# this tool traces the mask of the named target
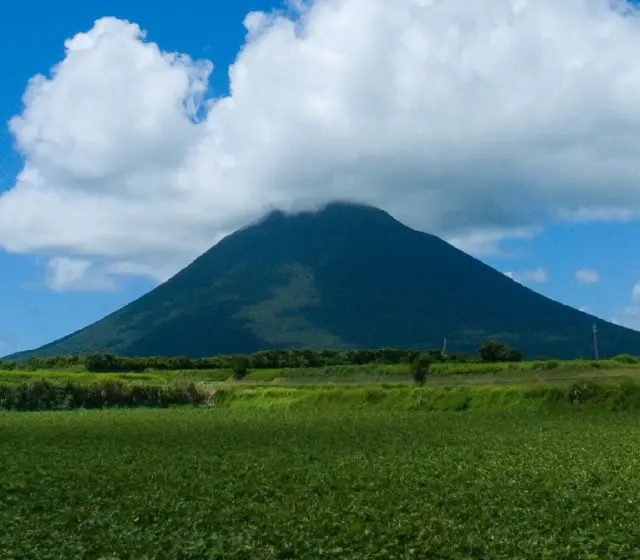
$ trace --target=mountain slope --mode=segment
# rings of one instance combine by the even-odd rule
[[[474,351],[481,341],[494,336],[532,356],[541,354],[559,357],[588,356],[592,355],[591,316],[541,296],[432,235],[409,229],[379,209],[335,202],[317,213],[303,213],[291,216],[276,211],[260,221],[227,237],[166,283],[108,317],[76,333],[18,357],[108,350],[121,355],[187,355],[194,357],[228,353],[246,353],[270,348],[439,347],[446,335],[450,351]],[[640,353],[640,333],[599,320],[600,354]]]

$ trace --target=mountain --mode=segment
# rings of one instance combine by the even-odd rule
[[[100,350],[128,356],[183,355],[194,357],[250,352],[275,348],[438,348],[446,336],[449,350],[474,352],[481,341],[495,337],[523,351],[528,356],[546,355],[561,358],[592,355],[592,316],[539,295],[435,236],[410,229],[379,209],[344,203],[333,203],[319,211],[289,215],[275,211],[260,221],[228,236],[168,281],[127,306],[92,325],[38,349],[12,356],[21,359],[34,355],[81,354]],[[640,353],[640,332],[598,320],[600,354]]]

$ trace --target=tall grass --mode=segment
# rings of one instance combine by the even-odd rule
[[[428,377],[435,376],[480,375],[503,374],[507,373],[516,375],[540,372],[576,373],[597,370],[631,369],[640,368],[640,363],[621,360],[612,359],[599,361],[585,360],[559,361],[555,360],[521,362],[517,363],[435,363],[429,368]],[[269,382],[278,379],[315,379],[380,378],[406,377],[410,375],[409,366],[405,364],[390,365],[378,364],[329,366],[317,368],[291,368],[256,370],[251,371],[246,377],[246,381],[256,381]]]
[[[228,384],[216,386],[185,382],[162,386],[109,380],[88,384],[67,382],[59,383],[43,380],[19,384],[0,384],[0,409],[21,411],[134,407],[165,408],[171,406],[188,405],[197,406],[206,405],[224,408],[289,408],[312,409],[374,408],[394,410],[435,410],[439,411],[541,409],[552,407],[594,406],[609,409],[640,410],[640,384],[630,379],[620,381],[586,381],[561,384],[533,383],[520,385],[451,387],[447,386],[418,387],[378,384],[347,386],[329,386],[325,385],[278,387],[260,386],[254,387],[238,384]]]
[[[640,363],[632,356],[619,356],[613,359],[596,361],[582,360],[562,361],[552,360],[511,363],[435,363],[429,368],[428,378],[467,375],[493,375],[510,377],[533,376],[539,374],[571,374],[594,371],[633,370],[640,370]],[[147,384],[164,385],[182,381],[209,382],[220,382],[228,380],[232,375],[232,369],[213,369],[211,370],[186,370],[148,371],[140,373],[91,373],[84,371],[62,370],[0,370],[0,383],[21,383],[42,379],[47,379],[53,382],[91,383],[95,381],[116,380],[140,382]],[[367,364],[363,365],[344,365],[308,368],[253,369],[244,379],[250,383],[269,383],[279,380],[287,382],[294,380],[314,383],[323,381],[352,382],[382,381],[395,379],[407,381],[410,377],[409,366],[405,364],[388,365],[382,364]]]
[[[175,383],[192,381],[197,382],[218,382],[227,380],[231,377],[232,371],[224,368],[214,370],[187,370],[149,371],[142,373],[92,373],[84,371],[56,370],[37,370],[33,371],[21,370],[0,370],[0,383],[7,384],[20,384],[44,379],[56,383],[70,382],[76,384],[88,384],[100,381],[112,381],[143,382],[150,385],[163,385]]]
[[[396,410],[454,411],[477,410],[495,411],[516,410],[541,410],[551,408],[595,407],[616,410],[640,410],[640,384],[626,378],[621,383],[588,381],[569,383],[564,385],[540,383],[526,385],[498,386],[423,387],[373,385],[367,386],[260,387],[253,388],[237,387],[217,388],[214,400],[217,406],[225,408],[275,408],[315,409],[372,408]]]
[[[0,409],[22,411],[107,408],[112,407],[133,407],[142,406],[152,408],[163,408],[180,405],[202,405],[211,395],[207,389],[192,382],[163,386],[138,383],[127,383],[113,379],[87,384],[68,382],[56,384],[43,379],[27,383],[17,384],[0,384]]]

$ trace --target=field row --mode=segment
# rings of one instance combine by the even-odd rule
[[[640,497],[640,425],[636,415],[610,413],[502,414],[469,414],[368,410],[334,411],[295,411],[188,409],[173,410],[138,410],[18,414],[0,413],[0,453],[4,473],[0,481],[0,557],[45,560],[55,558],[314,558],[440,558],[445,559],[488,558],[621,559],[638,557]]]
[[[477,377],[484,377],[491,382],[580,377],[585,374],[591,377],[614,375],[640,375],[640,364],[624,364],[614,360],[589,361],[585,360],[551,361],[541,362],[466,364],[443,363],[433,364],[429,369],[427,383],[453,383],[471,381]],[[392,365],[370,364],[366,365],[332,366],[314,368],[291,368],[250,370],[244,379],[244,383],[303,382],[356,382],[389,381],[410,382],[411,378],[408,364]],[[61,370],[0,370],[0,383],[17,383],[44,378],[56,381],[89,382],[99,379],[109,379],[163,384],[190,380],[198,382],[223,382],[232,378],[234,372],[230,369],[201,370],[148,371],[141,373],[90,373],[85,371]]]

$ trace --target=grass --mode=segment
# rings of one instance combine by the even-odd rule
[[[173,410],[122,410],[18,414],[0,413],[0,453],[4,477],[0,478],[0,558],[253,558],[348,559],[371,558],[555,558],[637,558],[640,481],[640,459],[636,451],[640,428],[635,414],[598,411],[539,413],[431,413],[391,410],[250,410],[181,408]]]
[[[511,377],[536,377],[545,373],[562,374],[572,374],[584,372],[608,372],[616,370],[637,371],[640,375],[640,364],[627,364],[612,360],[601,360],[597,362],[586,360],[559,361],[550,360],[546,361],[533,361],[517,363],[435,363],[429,369],[429,377],[456,377],[466,375],[503,375]],[[386,365],[382,364],[330,366],[315,368],[293,368],[254,370],[246,377],[246,381],[257,381],[268,382],[276,380],[306,379],[315,380],[352,380],[357,381],[369,379],[409,378],[409,365],[405,364]]]
[[[626,363],[614,360],[601,360],[597,362],[585,360],[559,361],[550,360],[522,362],[515,364],[449,363],[433,364],[429,371],[427,384],[451,384],[509,382],[526,382],[538,379],[565,379],[586,377],[602,377],[622,375],[640,376],[640,363]],[[259,369],[251,370],[243,382],[247,384],[354,383],[389,382],[412,383],[408,365],[367,364],[303,368]],[[163,385],[188,381],[212,383],[225,382],[232,377],[232,369],[149,371],[143,373],[91,373],[80,370],[26,370],[0,371],[0,384],[22,383],[44,378],[54,382],[90,383],[99,380],[117,380],[129,382],[143,382],[147,384]]]
[[[84,371],[52,370],[36,370],[32,371],[22,370],[0,370],[0,384],[16,384],[45,379],[55,383],[64,383],[68,382],[81,384],[105,381],[141,382],[152,385],[165,385],[187,381],[214,382],[227,381],[233,373],[228,369],[220,369],[218,370],[181,370],[138,373],[92,373]]]
[[[268,386],[249,387],[233,385],[219,386],[208,402],[215,402],[216,407],[238,409],[349,410],[367,409],[378,411],[420,410],[427,411],[553,411],[579,408],[624,411],[640,411],[640,383],[630,378],[614,380],[598,381],[587,380],[570,383],[538,383],[514,385],[452,386],[410,387],[405,385],[379,384],[344,386],[334,385],[272,387]]]
[[[120,408],[140,407],[159,408],[186,405],[225,408],[269,408],[313,410],[374,408],[380,410],[414,410],[447,411],[484,410],[496,411],[511,410],[550,410],[583,407],[613,410],[640,410],[640,381],[629,377],[612,377],[596,379],[541,381],[516,384],[484,384],[436,385],[417,387],[399,383],[337,384],[291,384],[284,386],[239,384],[232,382],[213,384],[185,381],[162,385],[140,382],[134,383],[113,379],[103,379],[92,383],[55,382],[40,380],[19,384],[0,384],[0,410],[27,411]]]

